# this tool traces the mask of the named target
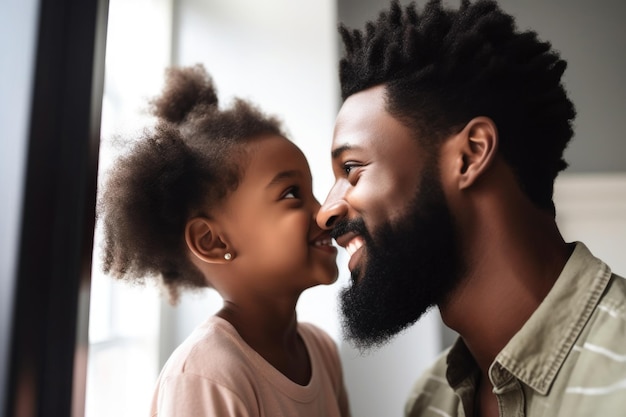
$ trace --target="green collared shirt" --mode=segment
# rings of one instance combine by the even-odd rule
[[[626,417],[626,279],[612,273],[608,266],[593,256],[583,243],[577,242],[574,251],[552,289],[531,317],[497,356],[489,369],[489,376],[497,398],[501,417],[571,417],[575,416]],[[406,405],[405,414],[409,417],[438,417],[473,416],[475,387],[479,370],[463,341],[459,338],[416,383]]]

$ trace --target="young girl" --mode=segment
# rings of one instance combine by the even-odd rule
[[[159,121],[156,128],[142,137],[128,154],[118,160],[109,174],[98,208],[104,234],[104,271],[118,278],[141,282],[146,276],[155,277],[167,288],[174,302],[183,288],[212,287],[223,297],[223,308],[197,328],[173,353],[160,373],[152,404],[151,416],[349,416],[349,407],[336,345],[326,333],[313,325],[297,322],[295,306],[302,291],[312,286],[332,283],[337,279],[336,254],[329,235],[318,227],[314,219],[320,206],[313,195],[311,173],[303,153],[285,137],[277,120],[264,115],[246,101],[236,100],[232,109],[219,110],[216,89],[202,66],[169,70],[163,94],[153,102],[153,110]]]

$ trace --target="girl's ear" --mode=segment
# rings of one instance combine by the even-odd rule
[[[472,119],[458,135],[459,144],[456,174],[458,175],[458,185],[459,189],[466,189],[475,183],[478,179],[491,165],[496,155],[498,146],[498,133],[495,123],[489,118],[480,116]]]
[[[189,220],[186,225],[185,232],[185,238],[187,245],[193,254],[201,260],[210,263],[225,263],[232,259],[233,255],[232,251],[228,249],[228,245],[223,240],[218,232],[218,224],[204,217],[196,217]]]

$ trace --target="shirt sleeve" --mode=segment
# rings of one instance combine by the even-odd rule
[[[341,412],[342,417],[351,417],[351,414],[349,402],[347,391],[345,385],[342,380],[339,394],[338,395],[338,401]]]
[[[329,342],[331,346],[331,350],[333,358],[334,364],[335,373],[337,381],[337,399],[341,412],[342,417],[351,417],[350,407],[349,403],[349,399],[345,383],[343,372],[343,368],[339,353],[336,345],[334,341],[329,338]]]

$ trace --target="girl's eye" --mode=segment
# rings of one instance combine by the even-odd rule
[[[296,199],[300,197],[300,193],[299,188],[294,186],[286,190],[282,197],[284,199]]]

